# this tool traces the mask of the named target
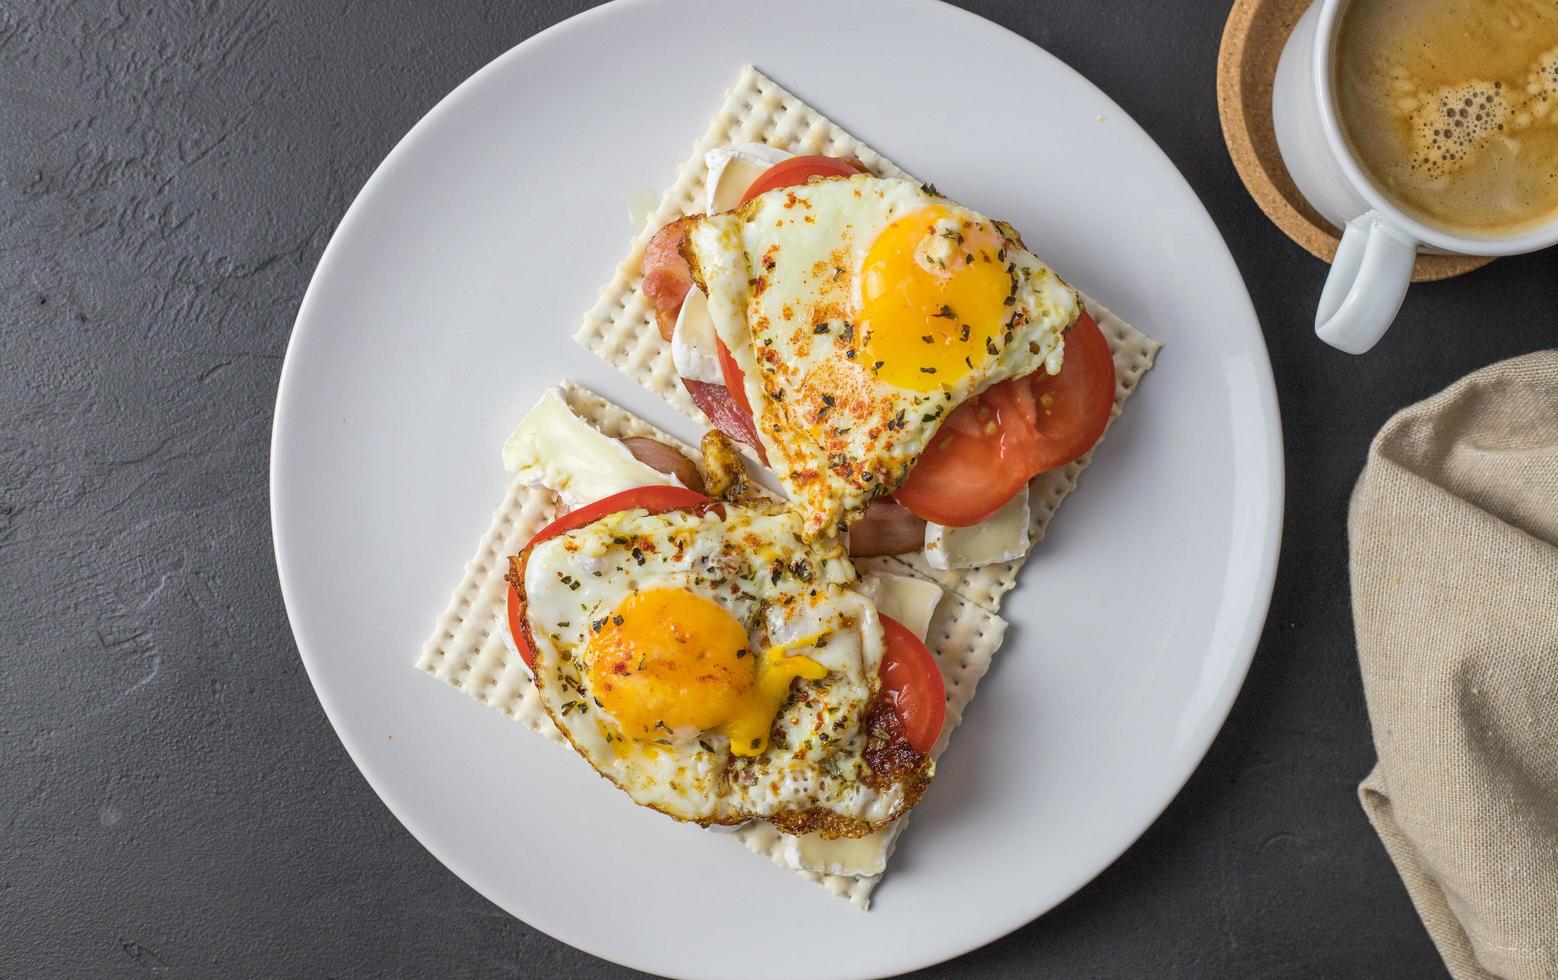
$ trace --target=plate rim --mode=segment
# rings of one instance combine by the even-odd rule
[[[1142,826],[1063,896],[1029,914],[1025,908],[982,938],[954,943],[935,957],[892,969],[910,970],[936,966],[990,944],[1040,918],[1080,892],[1130,850],[1174,802],[1202,763],[1223,727],[1245,683],[1269,616],[1281,548],[1285,510],[1285,457],[1280,410],[1268,345],[1245,280],[1219,227],[1192,184],[1154,138],[1122,106],[1079,71],[1032,40],[996,22],[945,0],[918,0],[925,5],[946,9],[978,31],[993,28],[1017,40],[1095,92],[1109,106],[1110,116],[1136,130],[1189,191],[1223,249],[1212,258],[1227,262],[1240,289],[1230,298],[1246,313],[1259,356],[1252,363],[1267,450],[1263,475],[1268,492],[1263,502],[1269,515],[1262,541],[1250,612],[1232,646],[1238,655],[1229,661],[1221,691],[1205,711],[1184,772],[1170,781],[1174,786]],[[664,0],[611,0],[575,14],[536,32],[488,61],[443,96],[398,139],[357,192],[330,236],[300,301],[279,374],[271,430],[267,488],[274,560],[289,627],[309,681],[335,734],[357,770],[382,803],[421,846],[468,887],[515,919],[563,944],[603,960],[647,972],[657,972],[654,964],[611,956],[564,937],[521,916],[473,882],[462,861],[430,842],[431,830],[410,814],[338,720],[343,709],[316,673],[323,661],[310,653],[295,623],[296,586],[290,587],[277,491],[283,476],[283,422],[291,416],[288,394],[297,388],[294,349],[317,300],[316,291],[342,257],[343,232],[357,223],[418,136],[492,75],[533,48],[627,7],[651,5]]]

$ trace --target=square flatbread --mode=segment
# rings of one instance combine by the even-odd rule
[[[543,708],[524,663],[506,642],[506,561],[555,517],[559,498],[546,488],[527,486],[513,479],[431,636],[424,642],[417,666],[555,743],[568,746]],[[948,693],[947,718],[935,755],[945,747],[1004,636],[1006,621],[975,604],[947,594],[938,606],[927,635],[927,645],[938,658]],[[647,436],[672,445],[696,459],[697,451],[617,406],[576,385],[564,384],[559,391],[571,410],[612,437]],[[864,910],[881,876],[858,877],[801,871],[796,872]],[[767,823],[753,822],[726,834],[785,868],[785,838]]]
[[[673,365],[670,347],[656,329],[652,307],[641,291],[643,247],[654,232],[679,216],[703,210],[708,170],[703,157],[709,149],[738,142],[764,143],[793,153],[853,156],[876,175],[916,179],[750,66],[742,74],[656,208],[575,335],[577,341],[706,428],[712,425],[687,394]],[[947,590],[996,614],[1002,598],[1013,586],[1025,558],[964,570],[940,571],[930,568],[921,554],[902,558],[869,559],[861,567],[903,573],[905,569],[936,581]],[[1111,425],[1162,346],[1084,295],[1084,302],[1099,324],[1114,355],[1117,381]],[[1091,452],[1067,466],[1037,477],[1030,488],[1030,541],[1036,546],[1053,514],[1091,460]]]

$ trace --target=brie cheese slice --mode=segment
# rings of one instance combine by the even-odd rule
[[[717,350],[717,340],[713,322],[709,315],[707,296],[695,286],[688,290],[674,327],[671,343],[672,359],[680,378],[723,385],[724,381]]]
[[[782,855],[786,864],[793,869],[857,877],[878,875],[883,873],[903,823],[900,819],[882,829],[859,838],[824,839],[819,833],[784,837]]]
[[[707,214],[715,214],[732,209],[739,204],[747,189],[764,172],[775,164],[791,158],[793,154],[777,148],[757,143],[740,143],[708,150],[704,158],[709,171],[706,185],[705,210]]]
[[[874,601],[880,613],[900,622],[924,642],[933,616],[944,594],[941,586],[921,578],[882,572],[869,572],[862,577],[860,591]]]
[[[543,486],[559,494],[570,508],[576,508],[622,491],[648,485],[683,485],[676,477],[661,472],[638,460],[619,440],[607,436],[572,412],[555,389],[549,389],[509,436],[503,447],[504,468],[516,473],[527,486]]]
[[[925,558],[931,567],[942,570],[963,569],[1024,557],[1030,547],[1029,491],[1026,487],[986,521],[966,527],[946,527],[932,523],[927,523],[925,539]]]

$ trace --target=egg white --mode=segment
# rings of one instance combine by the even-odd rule
[[[904,180],[858,175],[768,192],[729,212],[702,217],[688,232],[687,252],[715,328],[744,373],[745,392],[754,409],[758,433],[780,483],[805,516],[808,539],[831,533],[859,513],[871,497],[896,488],[952,409],[1000,380],[1060,368],[1064,332],[1075,322],[1081,309],[1075,292],[1021,244],[1009,227],[948,201],[928,189]],[[952,220],[992,226],[1003,239],[1013,281],[1012,325],[985,363],[926,392],[886,383],[858,353],[857,331],[861,302],[860,265],[878,236],[897,219],[934,205],[946,208]]]

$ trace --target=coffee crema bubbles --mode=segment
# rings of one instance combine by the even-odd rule
[[[1344,12],[1336,40],[1335,76],[1338,108],[1349,143],[1375,185],[1411,214],[1457,233],[1488,236],[1516,233],[1558,218],[1558,0],[1356,0]]]

